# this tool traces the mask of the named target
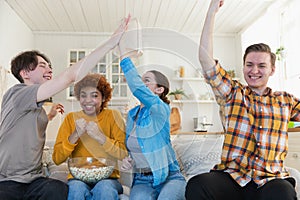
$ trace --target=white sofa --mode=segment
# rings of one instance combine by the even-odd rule
[[[181,170],[186,179],[187,180],[196,175],[201,173],[208,172],[215,164],[219,162],[221,154],[221,149],[224,137],[223,135],[201,135],[192,134],[188,135],[172,135],[171,138],[172,144],[177,155]],[[45,174],[52,178],[55,178],[66,182],[68,173],[67,163],[64,163],[58,166],[55,165],[52,160],[52,149],[54,142],[46,142],[45,149],[43,157],[43,163],[45,171]],[[119,196],[121,200],[127,200],[130,192],[130,187],[132,178],[132,174],[128,173],[121,172],[121,176],[120,181],[123,184],[124,194]],[[300,172],[296,169],[287,167],[290,173],[296,180],[296,189],[299,200],[300,198]]]

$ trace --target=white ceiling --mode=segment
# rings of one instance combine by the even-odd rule
[[[19,15],[32,31],[36,32],[40,31],[61,32],[112,32],[117,26],[121,19],[129,13],[138,19],[142,27],[156,27],[174,30],[184,33],[199,34],[202,28],[205,16],[210,0],[5,0],[12,9]],[[280,0],[225,0],[225,4],[217,15],[215,28],[216,34],[235,34],[241,31],[264,13],[271,4]]]

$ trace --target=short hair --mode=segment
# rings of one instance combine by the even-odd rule
[[[168,100],[167,96],[169,92],[169,88],[170,86],[168,78],[163,74],[161,72],[154,70],[149,70],[151,71],[147,71],[153,73],[158,87],[162,87],[164,88],[164,92],[160,95],[160,99],[164,101],[165,103],[170,104],[170,100]]]
[[[269,54],[271,58],[271,65],[274,66],[275,66],[276,59],[276,55],[273,53],[272,52],[270,47],[266,44],[262,43],[257,43],[259,44],[254,44],[247,47],[244,54],[243,59],[243,63],[245,64],[246,57],[249,53],[254,52],[265,52]]]
[[[11,64],[11,71],[14,76],[20,81],[18,82],[24,83],[24,81],[22,77],[20,75],[20,71],[24,69],[24,70],[29,71],[34,71],[38,64],[38,60],[37,56],[38,56],[42,57],[49,65],[51,69],[51,63],[48,57],[40,52],[36,50],[30,50],[32,51],[27,51],[19,53],[17,56],[12,59]]]
[[[110,100],[112,96],[112,89],[109,83],[106,79],[105,77],[100,74],[93,73],[89,73],[91,74],[86,75],[83,79],[76,83],[74,87],[74,93],[77,100],[80,100],[80,93],[82,88],[89,87],[95,87],[102,95],[103,101],[101,106],[101,110],[106,107],[107,107],[108,103]]]

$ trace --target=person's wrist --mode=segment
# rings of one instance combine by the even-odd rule
[[[48,115],[48,120],[51,121],[55,116],[56,115],[52,115],[50,112]]]

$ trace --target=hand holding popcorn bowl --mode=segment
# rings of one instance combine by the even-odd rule
[[[114,169],[116,163],[111,160],[104,158],[82,157],[76,157],[74,158],[70,158],[68,161],[68,166],[69,170],[73,177],[82,181],[88,184],[94,184],[101,180],[108,178],[112,173]]]

